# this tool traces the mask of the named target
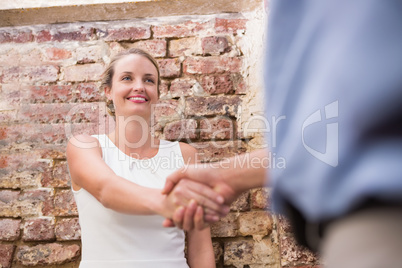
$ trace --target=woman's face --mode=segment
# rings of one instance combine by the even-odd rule
[[[106,88],[106,92],[107,98],[113,100],[115,107],[116,120],[118,116],[123,116],[127,117],[133,115],[137,115],[149,119],[151,115],[152,105],[157,103],[158,99],[158,75],[157,70],[153,63],[145,57],[137,54],[131,54],[122,58],[116,62],[114,70],[114,75],[112,79],[112,88]]]

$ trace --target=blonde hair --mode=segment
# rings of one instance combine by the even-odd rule
[[[115,66],[118,61],[126,56],[134,54],[135,55],[139,55],[143,56],[149,60],[156,67],[158,76],[158,81],[157,85],[158,97],[160,94],[159,87],[161,82],[160,75],[159,67],[157,61],[147,52],[143,50],[136,48],[130,48],[132,49],[125,50],[120,52],[113,57],[105,70],[102,75],[100,90],[105,90],[107,86],[110,90],[112,87],[112,82],[115,70]],[[113,102],[105,97],[106,99],[106,105],[107,111],[111,116],[115,117],[115,113],[114,109]]]

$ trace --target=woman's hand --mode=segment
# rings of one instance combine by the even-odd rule
[[[169,194],[168,194],[163,202],[162,211],[159,214],[163,215],[167,218],[172,218],[177,208],[181,207],[185,207],[189,206],[195,210],[197,210],[197,205],[202,206],[204,210],[203,213],[208,218],[218,219],[228,213],[229,207],[223,204],[225,199],[215,191],[208,186],[200,183],[184,179],[179,182],[175,186]]]

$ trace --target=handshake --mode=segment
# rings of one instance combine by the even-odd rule
[[[210,224],[217,221],[228,214],[230,209],[230,204],[243,192],[253,188],[265,186],[267,184],[266,169],[262,164],[268,153],[266,150],[262,149],[256,151],[227,159],[223,162],[204,164],[195,164],[186,166],[176,171],[167,177],[165,186],[162,191],[162,194],[172,196],[174,191],[173,203],[177,206],[171,218],[164,220],[163,227],[171,227],[175,226],[181,229],[188,231],[195,229],[202,230]],[[236,165],[236,163],[242,163],[242,165]],[[254,165],[250,164],[252,160]],[[259,165],[254,163],[262,163]]]

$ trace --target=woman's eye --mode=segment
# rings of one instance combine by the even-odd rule
[[[126,80],[127,81],[131,80],[131,77],[127,76],[122,77],[122,80]]]
[[[153,79],[149,79],[149,78],[145,80],[147,83],[151,83],[154,84],[155,83]]]

